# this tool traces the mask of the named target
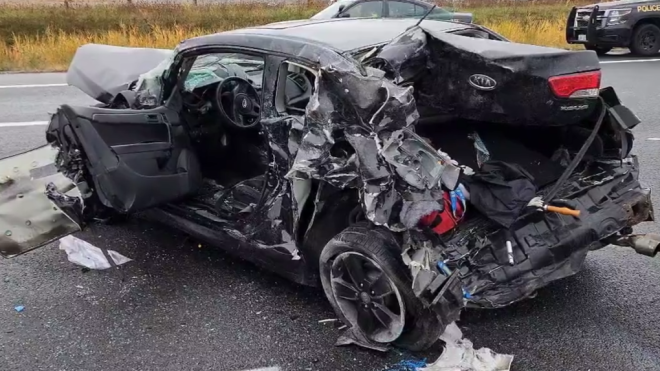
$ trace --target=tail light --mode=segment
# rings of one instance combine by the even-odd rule
[[[549,78],[549,83],[552,90],[555,95],[560,98],[585,98],[596,97],[599,95],[601,76],[601,71],[596,71],[592,72],[588,72],[567,75],[555,76]]]

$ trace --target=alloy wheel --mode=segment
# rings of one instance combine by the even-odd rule
[[[377,263],[362,254],[354,252],[345,252],[337,256],[332,263],[331,276],[331,285],[334,297],[345,318],[355,327],[359,328],[367,338],[380,343],[386,343],[394,341],[402,334],[405,324],[405,306],[401,295],[396,286]]]

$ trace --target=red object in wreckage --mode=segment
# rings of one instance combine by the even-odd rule
[[[443,211],[436,211],[423,217],[420,221],[421,225],[429,227],[438,234],[443,234],[454,229],[462,217],[465,210],[463,203],[459,202],[456,205],[456,210],[452,210],[451,201],[449,192],[444,192],[443,201],[444,207]]]

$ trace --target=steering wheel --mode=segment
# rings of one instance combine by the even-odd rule
[[[216,97],[218,109],[221,116],[224,120],[233,126],[240,129],[248,129],[257,126],[261,120],[261,107],[259,95],[257,91],[248,80],[238,77],[228,77],[219,84],[216,91]]]

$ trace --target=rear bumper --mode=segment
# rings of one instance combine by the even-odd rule
[[[614,243],[623,247],[624,243],[616,243],[623,234],[632,232],[632,227],[642,222],[655,220],[650,195],[652,191],[638,183],[638,162],[635,156],[628,158],[621,164],[614,161],[595,165],[587,171],[570,178],[559,194],[559,198],[572,200],[581,212],[580,218],[552,213],[530,212],[524,215],[508,230],[496,226],[485,219],[467,221],[447,243],[445,262],[451,270],[451,276],[456,276],[451,285],[437,294],[442,296],[434,308],[438,314],[448,306],[454,308],[465,298],[465,305],[472,307],[489,308],[503,307],[531,296],[539,289],[554,281],[573,275],[580,271],[588,251]],[[651,255],[641,250],[650,242],[643,236],[632,241],[628,238],[628,246],[645,255]],[[507,247],[507,240],[511,243],[511,258]],[[652,242],[660,239],[651,237]],[[655,244],[656,253],[659,247]]]

